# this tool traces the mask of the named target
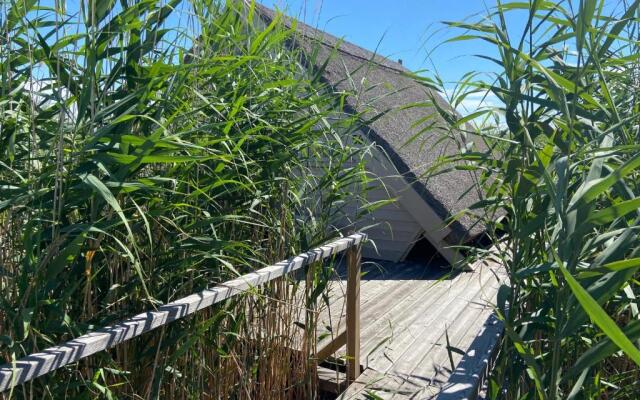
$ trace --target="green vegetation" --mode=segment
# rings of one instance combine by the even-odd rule
[[[464,128],[488,144],[489,151],[467,151],[442,163],[466,163],[475,168],[486,197],[473,211],[483,210],[498,249],[494,254],[507,268],[511,284],[501,287],[497,307],[507,329],[488,387],[488,398],[521,399],[637,398],[640,388],[640,316],[638,310],[640,258],[640,83],[640,1],[554,1],[504,2],[478,23],[452,23],[448,25],[463,32],[452,40],[483,40],[495,46],[497,57],[490,60],[499,66],[500,73],[490,76],[470,73],[459,86],[455,103],[472,93],[487,93],[497,98],[500,105],[482,109],[466,118],[447,116],[455,128]],[[529,14],[527,27],[508,26],[509,16],[516,12]],[[472,119],[481,120],[476,130],[465,124]]]
[[[0,3],[0,360],[10,361],[292,255],[339,235],[330,228],[346,199],[359,199],[369,180],[362,163],[368,147],[340,139],[357,127],[357,117],[341,114],[342,96],[323,85],[319,71],[309,71],[289,44],[293,32],[278,21],[264,25],[242,1],[188,0],[81,1],[79,9],[67,10],[65,1],[5,0]],[[451,29],[464,31],[452,40],[483,40],[495,46],[500,73],[491,76],[469,73],[455,90],[454,106],[471,94],[488,93],[501,103],[461,117],[439,108],[452,130],[479,137],[484,145],[441,160],[435,168],[475,170],[486,198],[472,209],[487,226],[495,247],[490,251],[472,249],[475,256],[496,258],[506,266],[510,282],[499,290],[497,309],[506,332],[486,390],[490,399],[636,398],[640,385],[640,281],[640,0],[611,3],[604,0],[531,1],[502,3],[478,23],[449,23]],[[313,312],[322,300],[330,269],[312,268],[304,288],[282,280],[15,389],[7,398],[200,398],[204,392],[211,398],[312,398],[317,390],[312,355],[316,342]],[[507,22],[511,13],[530,13],[526,27],[517,33]],[[345,161],[356,159],[356,167],[344,169]]]
[[[358,183],[367,179],[360,161],[366,146],[344,144],[338,136],[352,129],[352,118],[326,119],[340,100],[301,65],[299,54],[286,45],[293,32],[277,21],[266,27],[239,1],[96,1],[80,1],[80,9],[66,9],[73,2],[1,1],[0,26],[0,325],[0,359],[10,361],[145,310],[296,254],[338,235],[328,223]],[[305,296],[296,294],[297,287],[276,281],[260,291],[196,315],[20,387],[7,396],[21,398],[197,398],[204,392],[212,398],[296,398],[314,392],[314,363],[308,359],[316,339],[311,317],[300,310],[313,307],[328,277],[313,269]],[[357,161],[352,169],[340,168],[347,158]],[[321,177],[314,177],[311,168],[324,170]],[[303,342],[301,354],[290,351]]]

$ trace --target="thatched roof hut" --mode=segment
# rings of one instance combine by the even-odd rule
[[[377,210],[374,219],[390,228],[369,235],[377,242],[378,254],[368,254],[374,257],[397,261],[404,259],[417,242],[424,238],[451,262],[456,258],[456,253],[447,247],[473,241],[484,232],[485,227],[477,223],[476,219],[460,212],[479,200],[481,195],[474,189],[474,175],[471,171],[457,170],[435,175],[426,173],[439,157],[459,152],[461,146],[466,146],[470,139],[458,132],[444,136],[445,124],[434,103],[442,109],[454,112],[440,94],[419,81],[401,63],[393,61],[296,20],[296,37],[293,44],[313,56],[308,58],[309,68],[324,66],[323,79],[337,91],[358,91],[360,96],[351,96],[347,100],[344,111],[352,113],[368,112],[363,106],[386,114],[361,128],[362,135],[379,146],[391,165],[371,165],[371,171],[388,175],[391,169],[397,171],[398,179],[387,178],[384,182],[399,199],[397,204]],[[277,13],[257,3],[256,12],[266,22],[270,22]],[[418,139],[407,145],[408,141],[427,126],[431,126]],[[431,103],[420,107],[402,107],[414,103]],[[293,20],[285,17],[285,24],[292,26]]]

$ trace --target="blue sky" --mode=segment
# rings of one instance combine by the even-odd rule
[[[481,41],[447,43],[440,46],[446,39],[463,32],[445,26],[441,21],[461,21],[467,19],[477,21],[496,5],[496,0],[256,0],[266,6],[283,10],[287,14],[353,43],[393,59],[402,59],[405,66],[414,71],[426,69],[432,73],[436,71],[447,82],[457,81],[464,73],[471,71],[492,71],[496,68],[486,61],[473,57],[473,54],[493,54],[493,47]],[[513,17],[511,12],[509,26],[518,32],[523,28],[526,21],[526,13]],[[79,0],[66,0],[67,12],[76,13],[79,9]],[[179,12],[168,19],[175,25],[183,22]],[[40,5],[53,6],[53,0],[40,0]]]
[[[271,8],[279,8],[289,15],[351,42],[395,60],[402,59],[405,66],[414,71],[427,70],[424,74],[430,75],[436,72],[444,81],[448,92],[466,72],[494,72],[496,67],[487,61],[476,58],[473,54],[495,55],[495,48],[480,40],[443,43],[448,38],[464,32],[446,27],[442,21],[478,21],[496,5],[496,0],[256,0]],[[508,27],[515,33],[521,32],[526,22],[527,13],[509,13]],[[468,97],[461,112],[465,113],[474,110],[483,96],[478,94]],[[79,8],[79,0],[67,0],[67,12],[76,13]],[[182,24],[184,15],[179,11],[169,19],[169,24]],[[40,0],[41,5],[53,4],[53,0]],[[487,103],[493,103],[493,98],[486,98]]]
[[[279,8],[289,15],[294,16],[312,25],[370,50],[378,49],[379,53],[393,59],[402,59],[405,66],[415,71],[424,69],[435,70],[446,81],[456,81],[465,73],[473,70],[485,72],[493,71],[494,67],[489,63],[473,57],[473,54],[493,54],[492,46],[479,42],[453,42],[438,46],[445,40],[463,31],[447,29],[441,21],[461,21],[467,18],[475,22],[486,14],[487,10],[495,6],[495,0],[288,0],[261,0],[265,6]],[[523,28],[526,21],[526,15],[514,15],[514,20],[509,23],[517,31]]]

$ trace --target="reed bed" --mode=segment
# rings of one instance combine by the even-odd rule
[[[451,103],[459,106],[469,95],[486,95],[491,102],[463,117],[440,110],[454,131],[462,130],[484,144],[442,161],[438,169],[462,168],[477,171],[479,186],[487,196],[468,212],[490,227],[489,234],[497,248],[492,252],[475,250],[474,257],[497,257],[506,267],[511,283],[500,288],[496,311],[505,324],[505,335],[485,392],[489,399],[581,399],[585,398],[632,399],[640,397],[640,316],[638,309],[640,258],[640,72],[640,1],[551,1],[501,2],[481,18],[446,24],[460,33],[450,41],[471,40],[492,44],[494,52],[477,56],[496,64],[498,73],[486,74],[471,71],[456,87]],[[514,13],[528,16],[524,27],[512,25]]]
[[[338,115],[341,98],[318,80],[321,71],[310,71],[301,62],[300,54],[288,45],[292,32],[277,20],[268,25],[256,20],[251,4],[239,1],[190,0],[81,1],[75,6],[64,1],[13,0],[0,2],[0,337],[0,360],[7,362],[306,250],[340,234],[331,226],[346,199],[359,199],[360,184],[370,184],[362,160],[368,148],[361,143],[339,139],[354,130],[358,116]],[[313,317],[329,277],[324,269],[312,268],[303,289],[296,281],[284,279],[19,387],[0,398],[274,398],[316,398]],[[345,160],[355,161],[354,167],[342,168]]]

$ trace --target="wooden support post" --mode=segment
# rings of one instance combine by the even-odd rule
[[[348,271],[347,275],[346,310],[347,354],[347,380],[350,384],[361,374],[360,367],[360,286],[361,264],[361,245],[359,244],[350,248],[347,252],[347,263]]]

